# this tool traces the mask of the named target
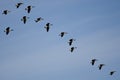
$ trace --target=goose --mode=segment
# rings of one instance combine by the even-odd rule
[[[36,23],[42,20],[45,20],[41,17],[37,18],[36,20],[34,20]]]
[[[92,65],[94,65],[97,60],[98,59],[92,59],[91,62]]]
[[[58,35],[62,37],[66,34],[69,34],[66,32],[62,32]]]
[[[47,33],[48,32],[50,28],[50,26],[53,24],[50,24],[49,22],[45,24],[47,25],[43,28],[46,28]]]
[[[8,27],[3,31],[7,33],[5,34],[8,35],[10,31],[12,31],[14,30],[9,28],[11,27]]]
[[[11,11],[5,10],[4,10],[2,14],[8,15],[7,14]]]
[[[116,71],[111,71],[110,73],[111,77]]]
[[[76,49],[78,47],[71,47],[70,50],[70,52],[73,52],[75,48]]]
[[[18,8],[24,3],[17,3],[16,6],[16,8]]]
[[[68,44],[69,42],[69,46],[71,46],[73,42],[74,41],[76,40],[72,38],[71,40],[70,38]]]
[[[27,13],[30,13],[31,9],[35,7],[33,6],[29,6],[31,5],[27,6],[28,7],[24,9],[27,10]]]
[[[22,20],[25,25],[28,18],[29,20],[29,17],[25,16],[23,16],[21,20],[21,22]]]
[[[98,67],[100,71],[104,65],[105,67],[105,64],[100,64]]]

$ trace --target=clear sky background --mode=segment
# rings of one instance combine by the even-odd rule
[[[119,80],[120,78],[120,0],[0,0],[0,57],[0,80]],[[69,50],[70,48],[67,42],[70,38],[74,38],[77,40],[71,45],[77,47],[72,54]],[[8,26],[15,30],[8,35],[4,34],[4,29]],[[44,27],[47,22],[54,24],[51,27],[49,32],[46,32]],[[29,5],[35,6],[29,15],[24,9]],[[25,25],[22,23],[21,18],[25,15],[30,17]],[[35,23],[34,20],[38,17],[42,17],[45,19],[39,23]],[[90,63],[93,58],[99,59],[93,67]],[[6,9],[12,11],[7,15],[2,15],[2,11]],[[62,31],[69,32],[62,39],[59,35]],[[19,2],[25,3],[18,9],[16,9],[15,4]],[[98,65],[102,63],[105,65],[102,70],[98,70]],[[109,72],[113,70],[117,71],[113,76],[109,76]]]

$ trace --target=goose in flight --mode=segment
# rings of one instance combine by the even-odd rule
[[[62,37],[66,34],[69,34],[66,32],[62,32],[58,35]]]
[[[14,30],[9,28],[11,27],[8,27],[3,31],[7,33],[5,34],[8,35],[10,31],[12,31]]]
[[[50,28],[51,25],[52,27],[52,24],[50,23],[46,23],[46,26],[44,27],[46,30],[48,32]]]
[[[97,60],[98,59],[92,59],[91,62],[92,65],[94,65]]]
[[[22,20],[25,25],[26,23],[26,22],[29,17],[25,16],[23,16],[21,20],[21,22]]]
[[[16,6],[16,8],[18,8],[24,3],[17,3]]]
[[[27,10],[27,13],[30,13],[31,9],[35,7],[33,6],[29,6],[31,5],[27,6],[28,7],[24,9]]]
[[[105,67],[105,64],[100,64],[98,67],[100,71],[104,65]]]
[[[69,42],[69,46],[71,46],[73,42],[74,41],[76,40],[72,38],[71,40],[70,38],[68,44]]]
[[[78,47],[71,47],[70,50],[70,52],[73,52],[75,48],[76,49]]]
[[[35,21],[36,23],[42,20],[45,20],[41,17],[37,18]]]
[[[111,71],[110,73],[111,77],[116,71]]]
[[[4,10],[2,14],[8,15],[7,14],[11,11],[5,10]]]

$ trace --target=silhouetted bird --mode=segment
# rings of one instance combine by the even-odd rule
[[[11,11],[5,10],[4,10],[2,14],[8,15],[7,14]]]
[[[70,50],[72,53],[74,50],[74,49],[78,48],[76,47],[71,47]]]
[[[111,77],[116,71],[111,71],[110,73]]]
[[[29,17],[26,16],[22,16],[24,17],[20,20],[23,21],[24,25]]]
[[[66,32],[62,32],[58,35],[62,37],[66,34],[68,33]]]
[[[29,6],[31,5],[27,6],[28,7],[24,9],[27,10],[28,13],[30,13],[31,9],[35,7],[33,6]]]
[[[40,17],[36,19],[35,22],[40,22],[38,21],[44,20],[42,17]]]
[[[16,6],[16,8],[18,8],[24,3],[17,3]]]
[[[71,46],[73,42],[74,41],[76,40],[72,38],[71,40],[70,38],[68,44],[69,42],[69,46]]]
[[[45,27],[43,28],[46,28],[47,33],[48,32],[50,28],[50,26],[53,24],[47,23]]]
[[[9,28],[11,27],[8,27],[3,31],[7,33],[5,34],[8,35],[10,31],[12,31],[14,30]]]
[[[98,59],[92,59],[91,62],[92,65],[94,65],[97,60]]]
[[[100,71],[104,65],[105,67],[105,64],[100,64],[98,67]]]

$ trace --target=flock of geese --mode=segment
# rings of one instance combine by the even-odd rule
[[[92,58],[91,63],[93,67],[96,62],[97,61],[99,61],[97,59],[93,59]],[[104,66],[106,65],[104,64],[99,64],[98,68],[99,68],[100,71],[103,67]],[[110,75],[112,76],[116,71],[110,71],[109,74]]]
[[[46,29],[46,32],[49,32],[50,26],[54,25],[52,24],[48,22],[49,23],[46,23],[44,28]],[[34,8],[34,6],[30,6],[30,5],[26,7],[25,9],[29,15],[29,13],[30,13],[32,8]],[[12,31],[14,30],[9,27],[7,27],[4,31],[6,34],[7,35]],[[30,17],[25,16],[23,16],[21,20],[25,25],[27,21],[27,19]],[[70,47],[72,45],[75,40],[76,39],[70,38],[72,39],[69,39],[68,43]],[[39,17],[35,20],[34,20],[36,23],[40,21],[45,20],[41,17]],[[95,62],[98,60],[96,59],[92,59],[91,61],[91,65],[94,66]],[[5,15],[6,15],[11,11],[8,10],[4,10],[2,14]],[[58,35],[61,37],[63,37],[65,34],[69,34],[66,32],[62,32]],[[99,68],[100,71],[103,67],[104,66],[106,65],[104,64],[99,64],[98,68]],[[22,3],[17,3],[16,6],[16,8],[18,8],[22,5],[24,4]],[[76,49],[78,47],[71,47],[70,50],[70,52],[73,52],[75,48]],[[110,71],[109,74],[110,75],[112,76],[116,71]]]
[[[54,25],[52,24],[48,22],[49,23],[46,23],[44,28],[46,29],[46,32],[49,32],[50,28],[50,26]],[[29,13],[30,13],[32,8],[34,8],[34,6],[29,6],[31,5],[27,6],[25,9],[29,15]],[[9,27],[7,27],[4,31],[6,34],[7,35],[12,31],[14,30]],[[23,16],[21,20],[25,25],[27,21],[28,18],[29,20],[29,17],[25,16]],[[37,19],[33,21],[37,22],[36,23],[41,21],[44,20],[42,17],[37,17],[39,18],[35,18]],[[68,40],[70,41],[68,42],[69,46],[71,46],[73,42],[74,41],[76,40],[72,38]],[[4,10],[2,14],[6,15],[10,12],[12,12],[8,10]],[[62,32],[58,35],[61,37],[62,37],[66,34],[69,34],[66,32]],[[16,6],[16,8],[18,8],[22,5],[24,4],[22,3],[17,3]],[[73,52],[75,48],[76,49],[78,47],[71,47],[70,50],[70,52]]]

